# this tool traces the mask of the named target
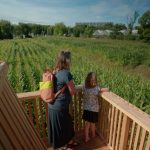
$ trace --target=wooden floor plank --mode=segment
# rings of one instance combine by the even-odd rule
[[[78,135],[80,134],[76,135],[75,140],[76,141],[79,143],[79,146],[75,147],[74,150],[109,150],[108,146],[102,141],[103,140],[99,138],[101,137],[97,136],[96,138],[90,140],[89,142],[85,143],[83,137],[83,135]],[[49,146],[47,150],[52,150],[52,147],[51,149]],[[44,139],[44,142],[46,142],[46,139]]]

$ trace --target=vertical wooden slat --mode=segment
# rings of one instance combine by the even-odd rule
[[[143,127],[142,131],[142,135],[140,143],[139,150],[142,150],[144,145],[145,138],[146,132],[146,131]]]
[[[110,131],[109,142],[109,146],[111,146],[112,140],[113,126],[114,121],[113,123],[114,120],[114,109],[115,109],[113,105],[112,107],[112,113],[111,118]]]
[[[110,123],[109,119],[110,111],[110,105],[107,101],[106,104],[107,102],[105,115],[106,120],[105,118],[106,121],[105,124],[106,122],[105,133],[106,131],[105,136],[105,140],[107,144],[108,142],[108,137],[109,129],[110,125],[109,127]]]
[[[107,138],[109,126],[108,120],[109,108],[108,110],[109,106],[109,105],[105,100],[105,109],[104,114],[105,118],[104,123],[105,121],[104,126],[104,136],[106,142],[107,140]]]
[[[39,103],[40,113],[41,118],[42,130],[41,129],[42,133],[42,136],[45,137],[46,137],[46,134],[44,128],[45,130],[44,124],[43,111],[42,107],[42,103],[41,99],[39,99]]]
[[[25,108],[25,104],[23,99],[21,102],[21,103],[23,107],[24,108]]]
[[[83,106],[84,108],[83,99],[83,92],[81,90],[81,94],[82,106],[82,116],[83,114]],[[85,127],[85,122],[82,118],[83,128],[84,130]]]
[[[106,104],[104,100],[103,101],[103,107],[101,113],[102,111],[102,115],[101,126],[101,133],[103,137],[104,138],[105,138],[104,135],[105,123],[104,125],[105,121],[105,114],[104,116],[105,112],[105,104]]]
[[[31,107],[31,100],[26,101],[28,102],[28,106],[29,116],[32,124],[33,122],[33,120]]]
[[[120,146],[120,150],[125,150],[127,145],[128,135],[129,132],[130,118],[124,114],[123,119],[122,127],[121,132]]]
[[[116,131],[117,127],[118,115],[118,109],[116,109],[115,117],[114,124],[114,130],[112,144],[112,148],[115,149],[115,145],[116,137],[117,129]]]
[[[103,115],[102,114],[103,114],[103,107],[101,107],[101,109],[100,109],[100,121],[99,121],[99,129],[100,129],[100,132],[102,137],[102,122],[103,122],[103,119],[102,118]],[[102,103],[101,106],[103,106],[103,102]],[[102,100],[103,101],[103,100]]]
[[[132,125],[131,136],[130,134],[130,138],[129,142],[130,140],[129,146],[129,150],[131,150],[134,142],[133,140],[134,130],[135,126],[135,122],[133,121]]]
[[[119,139],[121,132],[120,134],[121,124],[122,116],[122,112],[120,110],[119,116],[119,120],[117,132],[116,145],[115,150],[118,150],[119,143]]]
[[[102,137],[102,113],[103,109],[102,111],[103,107],[103,99],[101,99],[101,107],[99,113],[99,118],[98,123],[99,135],[100,133]]]
[[[111,115],[111,105],[109,103],[109,108],[108,112],[109,110],[108,115],[107,129],[107,138],[106,142],[108,143],[109,141],[109,137],[110,129]]]
[[[150,150],[150,133],[149,131],[149,135],[146,146],[146,150]]]
[[[80,131],[82,126],[82,122],[81,109],[81,92],[79,92],[79,97],[78,102],[79,100],[79,106],[78,104],[79,108],[78,107],[79,110],[78,118],[79,124],[79,131]]]
[[[38,133],[40,134],[40,126],[38,116],[37,108],[36,104],[36,100],[33,101],[35,115],[36,123]]]
[[[105,131],[106,133],[106,102],[105,100],[105,105],[103,113],[104,117],[103,124],[103,134],[104,140],[106,138],[105,134],[106,135]]]
[[[78,121],[79,117],[78,119],[79,113],[79,108],[78,110],[79,100],[79,92],[77,92],[76,97],[77,98],[76,105],[76,117],[75,115],[76,119],[76,128],[77,130],[75,131],[79,131],[79,119]]]
[[[103,109],[102,113],[103,115],[102,128],[102,133],[104,140],[105,138],[105,127],[106,129],[105,122],[106,116],[105,116],[106,102],[107,101],[103,101]]]
[[[49,104],[45,103],[44,104],[46,111],[46,117],[45,115],[46,119],[46,123],[48,123],[48,105]]]
[[[134,145],[133,150],[136,150],[137,148],[138,141],[139,137],[140,130],[140,126],[138,125],[137,129],[136,134]]]

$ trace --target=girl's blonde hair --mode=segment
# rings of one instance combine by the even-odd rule
[[[97,80],[96,73],[92,72],[89,72],[87,75],[86,79],[85,80],[85,87],[88,88],[92,88],[93,86],[91,83],[92,76],[93,78],[94,76],[96,81],[96,85],[94,87],[97,85]]]

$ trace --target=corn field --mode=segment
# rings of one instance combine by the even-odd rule
[[[117,94],[138,107],[144,111],[150,114],[150,82],[139,76],[129,74],[123,71],[122,66],[127,65],[132,65],[133,67],[141,64],[143,65],[150,66],[150,46],[143,43],[135,43],[127,41],[108,40],[104,39],[101,40],[89,39],[65,38],[55,37],[39,37],[41,38],[27,39],[22,39],[8,40],[0,41],[0,60],[6,61],[9,65],[8,78],[10,82],[16,93],[34,91],[39,89],[39,83],[43,70],[47,67],[52,68],[55,64],[55,60],[59,51],[64,50],[70,50],[72,54],[71,71],[73,75],[75,85],[83,84],[86,76],[88,72],[92,71],[96,72],[99,84],[104,87],[108,87],[111,91]]]

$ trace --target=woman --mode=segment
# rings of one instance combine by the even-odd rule
[[[55,93],[61,89],[65,86],[66,86],[65,90],[55,98],[54,102],[48,104],[48,137],[49,143],[53,148],[54,149],[62,147],[62,146],[67,145],[66,149],[71,150],[73,149],[73,147],[76,143],[73,142],[72,138],[73,138],[75,134],[74,131],[71,117],[69,113],[69,106],[71,99],[75,92],[75,89],[72,76],[69,70],[70,66],[71,59],[70,54],[71,56],[70,52],[67,52],[61,51],[57,59],[57,60],[54,72],[55,76],[54,81],[54,91]]]

